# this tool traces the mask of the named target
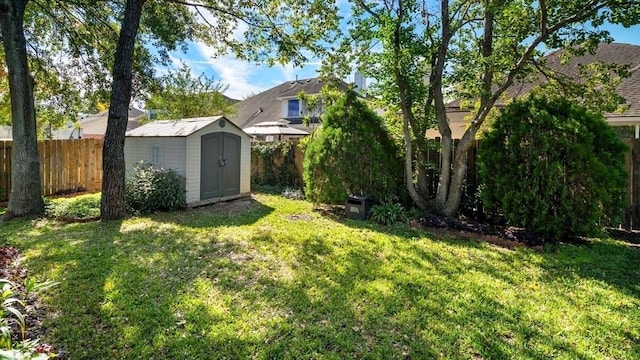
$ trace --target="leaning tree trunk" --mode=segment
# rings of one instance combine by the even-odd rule
[[[125,173],[124,144],[128,118],[128,112],[132,91],[132,68],[135,44],[143,7],[146,0],[127,0],[126,7],[114,60],[112,91],[111,93],[107,127],[103,149],[103,176],[101,202],[101,216],[103,220],[109,220],[120,219],[126,216],[124,193],[125,189]]]
[[[27,58],[26,42],[23,25],[25,8],[28,0],[0,0],[0,24],[8,73],[11,104],[13,143],[11,161],[11,185],[9,203],[4,219],[8,219],[15,216],[39,214],[44,213],[44,205],[42,195],[35,112],[33,93],[33,79],[29,72]]]
[[[458,143],[455,152],[455,157],[453,160],[453,167],[452,174],[449,186],[449,193],[444,208],[444,214],[451,217],[456,215],[462,199],[462,189],[463,183],[466,177],[467,169],[468,165],[467,160],[467,154],[475,145],[474,139],[480,127],[479,123],[472,123]]]

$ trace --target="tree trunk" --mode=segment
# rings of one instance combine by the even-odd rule
[[[101,202],[101,216],[103,220],[109,220],[120,219],[126,216],[124,193],[125,189],[125,173],[124,144],[128,118],[128,112],[132,91],[132,66],[136,39],[141,17],[142,9],[146,0],[127,0],[126,7],[114,60],[112,92],[111,93],[107,127],[103,149],[103,176]]]
[[[427,156],[428,148],[425,141],[424,144],[417,143],[416,156],[418,166],[417,167],[417,190],[423,199],[430,199],[430,191],[428,183],[427,165],[428,158]]]
[[[436,193],[435,203],[442,209],[446,203],[449,192],[450,181],[451,177],[452,151],[453,141],[450,130],[447,125],[448,134],[442,130],[440,130],[442,138],[441,139],[441,156],[440,173]]]
[[[426,199],[419,194],[413,182],[413,152],[409,127],[409,121],[407,113],[403,113],[403,128],[405,147],[405,180],[407,189],[410,197],[420,209],[427,209],[429,205]]]
[[[10,196],[7,211],[4,218],[8,219],[12,217],[39,214],[44,212],[41,183],[33,89],[34,84],[28,68],[26,44],[23,25],[25,8],[28,0],[1,0],[0,5],[0,24],[8,73],[11,103],[13,144],[11,161],[12,167]]]
[[[449,186],[449,193],[443,211],[446,216],[453,217],[455,216],[461,203],[462,193],[462,184],[465,179],[467,170],[467,150],[458,153],[457,151],[454,161],[450,185]]]
[[[458,143],[456,147],[455,158],[453,161],[453,170],[449,187],[449,191],[444,208],[444,214],[451,217],[455,216],[461,203],[462,193],[462,185],[465,179],[467,171],[467,153],[472,149],[475,144],[475,137],[480,127],[479,123],[472,123]]]

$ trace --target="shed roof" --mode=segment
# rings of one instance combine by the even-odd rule
[[[126,133],[126,137],[186,137],[211,124],[223,119],[229,124],[239,129],[239,127],[227,119],[223,116],[214,116],[212,117],[206,117],[172,120],[154,121],[141,126]]]

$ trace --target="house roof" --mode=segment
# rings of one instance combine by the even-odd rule
[[[238,127],[234,123],[230,121],[223,116],[215,116],[211,117],[191,118],[188,119],[154,121],[141,126],[126,133],[126,137],[186,137],[211,124],[219,120],[224,119],[230,124],[235,127]]]
[[[295,98],[300,91],[310,95],[319,94],[322,88],[326,83],[317,78],[310,78],[293,81],[288,81],[274,87],[263,92],[243,100],[236,105],[237,111],[235,115],[230,116],[240,127],[246,128],[261,122],[270,121],[275,121],[282,118],[282,109],[281,100],[289,98]],[[339,82],[340,87],[345,89],[349,86],[343,82]],[[291,124],[297,124],[302,123],[293,120]]]
[[[630,76],[623,79],[617,90],[618,95],[624,98],[629,107],[624,113],[608,114],[607,115],[619,117],[624,116],[631,117],[640,116],[640,70],[640,46],[620,43],[601,43],[594,54],[585,54],[581,56],[575,56],[570,59],[568,63],[562,64],[561,62],[563,50],[556,51],[546,56],[546,64],[549,68],[566,76],[576,82],[580,82],[584,80],[579,73],[579,65],[586,65],[598,62],[609,64],[623,65],[629,66]],[[506,90],[506,94],[511,98],[521,97],[528,93],[535,87],[546,81],[541,75],[537,81],[531,82],[517,82]],[[459,99],[448,104],[448,107],[455,108],[460,106]],[[499,101],[497,105],[503,105]]]
[[[105,135],[108,121],[108,109],[96,114],[87,115],[79,120],[80,127],[82,130],[83,136],[94,135]],[[136,129],[139,125],[139,121],[146,118],[146,112],[130,106],[128,114],[127,130]]]

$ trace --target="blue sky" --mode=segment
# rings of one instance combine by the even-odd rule
[[[295,68],[291,65],[270,67],[263,65],[258,65],[238,59],[230,55],[215,57],[216,51],[201,44],[194,43],[189,46],[187,53],[177,52],[171,54],[175,67],[180,67],[180,62],[185,62],[196,76],[204,73],[208,76],[220,81],[223,85],[228,85],[226,95],[236,99],[243,99],[251,95],[256,94],[284,82],[293,80],[297,77],[301,79],[318,76],[316,72],[319,68],[319,63],[309,63],[301,68]],[[624,27],[609,25],[608,28],[616,42],[640,45],[640,26],[625,29]],[[344,80],[352,82],[353,78]]]

